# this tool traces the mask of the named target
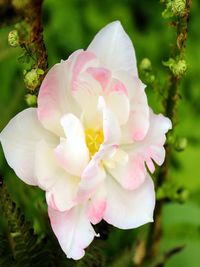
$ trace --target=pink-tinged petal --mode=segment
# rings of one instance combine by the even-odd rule
[[[3,130],[0,135],[0,139],[6,159],[11,168],[13,169],[18,177],[26,183],[32,185],[37,185],[37,180],[35,174],[35,160],[37,156],[36,150],[41,140],[45,140],[49,144],[55,144],[57,140],[55,136],[43,128],[37,117],[37,113],[35,108],[30,108],[21,112],[14,117]]]
[[[116,227],[123,229],[129,229],[138,227],[146,223],[153,221],[153,212],[155,204],[155,193],[153,183],[148,174],[146,178],[140,187],[135,190],[130,191],[126,190],[119,185],[112,177],[108,177],[105,181],[107,189],[107,202],[106,209],[104,215],[104,220]]]
[[[159,165],[162,165],[165,157],[165,153],[164,144],[166,139],[165,135],[168,130],[171,129],[171,123],[169,119],[160,114],[156,115],[150,110],[150,125],[149,129],[145,138],[141,141],[136,142],[131,145],[127,145],[121,146],[127,153],[129,157],[128,161],[125,165],[121,164],[115,165],[115,168],[110,168],[109,171],[112,175],[124,188],[128,190],[132,190],[138,188],[144,181],[147,171],[145,163],[152,174],[155,170],[154,161]]]
[[[109,165],[107,165],[107,169],[108,171],[112,176],[112,177],[116,179],[121,186],[125,189],[129,190],[133,190],[139,187],[144,182],[147,172],[144,162],[144,158],[140,158],[140,157],[133,154],[134,155],[129,155],[127,162],[123,163],[119,162],[109,168]]]
[[[79,189],[78,191],[76,200],[79,202],[81,202],[87,199],[96,191],[98,187],[102,182],[105,178],[105,172],[101,162],[95,158],[95,155],[90,161],[89,163],[83,172],[81,176],[81,180],[79,185]]]
[[[135,53],[134,48],[130,39],[124,30],[120,22],[118,21],[114,21],[106,26],[101,30],[99,31],[90,44],[87,50],[93,52],[100,60],[101,65],[113,71],[113,72],[121,70],[127,71],[137,76],[137,70]]]
[[[81,179],[70,175],[58,165],[54,152],[54,147],[51,147],[44,142],[40,142],[36,151],[37,155],[35,162],[35,169],[36,169],[35,173],[37,178],[37,182],[39,187],[46,191],[46,198],[48,205],[57,210],[64,211],[71,208],[76,204],[74,200],[77,193],[79,181]]]
[[[60,118],[65,114],[70,112],[76,115],[80,115],[80,109],[77,104],[75,100],[72,96],[72,85],[74,77],[80,72],[83,67],[83,62],[86,63],[86,60],[81,59],[84,52],[82,50],[78,50],[71,55],[67,60],[57,64],[53,66],[47,74],[45,78],[42,83],[39,93],[38,100],[38,117],[44,126],[51,131],[60,136],[63,134],[63,130],[60,124]],[[77,61],[81,61],[78,64]]]
[[[92,66],[92,67],[97,65],[98,63],[98,61],[95,55],[92,53],[88,51],[82,51],[81,54],[80,52],[76,58],[75,62],[73,66],[73,69],[72,82],[74,82],[80,74],[80,73],[85,71]]]
[[[115,115],[107,106],[105,101],[103,97],[100,96],[99,98],[98,105],[99,110],[102,112],[103,120],[103,125],[104,139],[104,143],[105,145],[112,144],[119,144],[121,132],[120,133],[120,128],[119,123]]]
[[[111,78],[111,73],[108,69],[102,68],[88,68],[87,71],[101,86],[102,92],[105,92],[108,88]]]
[[[65,170],[71,174],[79,177],[89,161],[89,152],[85,142],[85,136],[83,128],[81,123],[79,119],[72,114],[67,114],[61,118],[61,124],[63,128],[65,133],[66,139],[61,139],[61,143],[59,144],[55,150],[55,154],[57,159],[59,163]]]
[[[88,102],[87,106],[91,107],[91,102],[94,103],[94,107],[93,110],[94,112],[97,105],[98,97],[98,96],[103,95],[106,102],[107,107],[115,114],[118,120],[120,125],[126,123],[128,119],[129,115],[129,108],[130,110],[129,104],[128,93],[126,88],[123,84],[123,83],[116,79],[111,77],[111,72],[108,70],[104,68],[91,68],[87,69],[87,71],[99,84],[101,87],[102,91],[98,90],[98,93],[96,93],[96,98],[92,102],[91,95],[93,94],[88,95],[87,98],[89,97],[90,101],[90,105]],[[94,84],[92,89],[92,81],[91,84],[91,91],[97,91],[98,86]],[[81,95],[83,95],[88,90],[84,90]],[[83,98],[82,96],[81,100],[81,102]],[[90,109],[90,113],[92,113],[91,111]],[[85,97],[86,98],[86,94]]]
[[[88,202],[87,212],[90,222],[95,225],[101,221],[106,208],[106,191],[104,183],[102,183],[102,184],[98,186],[98,188],[95,193]]]
[[[95,231],[91,225],[86,213],[84,206],[77,206],[66,212],[61,212],[54,210],[49,207],[48,212],[52,228],[55,234],[62,249],[68,258],[71,258],[75,260],[79,260],[83,257],[85,253],[84,249],[91,243],[95,235]]]
[[[171,121],[167,118],[165,117],[161,114],[156,115],[150,109],[150,126],[146,136],[142,141],[138,142],[136,142],[133,146],[133,154],[135,154],[137,158],[143,158],[143,160],[147,165],[150,171],[154,172],[155,168],[152,161],[153,159],[159,166],[163,164],[165,156],[165,151],[164,147],[163,147],[166,140],[166,134],[172,127]]]

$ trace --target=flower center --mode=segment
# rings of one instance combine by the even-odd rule
[[[91,157],[98,151],[101,144],[103,143],[104,139],[103,131],[101,129],[97,130],[91,129],[86,129],[85,132],[86,144],[89,150],[90,156]]]

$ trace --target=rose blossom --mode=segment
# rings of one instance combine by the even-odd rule
[[[153,161],[159,165],[163,163],[165,155],[164,145],[166,132],[171,128],[171,122],[161,114],[157,115],[149,108],[145,91],[145,86],[138,77],[135,54],[131,41],[119,22],[117,21],[109,24],[96,35],[86,51],[80,50],[76,51],[66,60],[53,66],[47,74],[41,86],[38,98],[38,107],[26,109],[14,117],[2,132],[0,138],[8,164],[13,168],[19,178],[28,184],[38,186],[46,191],[46,197],[51,224],[61,246],[68,258],[79,259],[84,256],[84,250],[94,238],[95,232],[92,226],[103,219],[109,223],[119,228],[128,229],[137,227],[153,220],[153,213],[155,202],[155,195],[153,183],[147,170],[153,173],[155,169]]]

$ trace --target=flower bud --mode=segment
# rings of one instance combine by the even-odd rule
[[[174,68],[174,71],[173,71],[175,75],[180,76],[184,74],[187,68],[186,61],[184,60],[179,60]]]
[[[168,61],[164,62],[163,61],[163,65],[169,67],[169,68],[175,76],[179,77],[183,75],[187,69],[186,61],[182,59],[178,60],[176,60],[172,58],[171,57]]]
[[[12,0],[12,4],[14,8],[20,10],[18,9],[22,9],[26,7],[30,1],[28,0]]]
[[[31,107],[36,105],[37,101],[37,99],[36,95],[28,94],[25,96],[25,98],[27,105]]]
[[[142,61],[140,62],[140,66],[139,66],[141,71],[145,71],[151,69],[151,61],[147,58],[146,58],[142,59]]]
[[[37,69],[32,69],[32,70],[26,73],[24,79],[25,84],[27,88],[31,90],[35,90],[39,85],[40,81],[39,79],[39,75]]]
[[[186,0],[174,0],[176,1],[172,1],[172,6],[171,6],[173,14],[177,16],[182,16],[185,10],[186,2]]]
[[[176,142],[175,143],[175,147],[176,151],[180,152],[185,150],[187,146],[187,139],[184,137],[180,137],[182,138],[177,138]]]
[[[19,38],[18,31],[16,30],[11,30],[13,31],[9,32],[8,37],[8,42],[11,47],[15,47],[19,46]]]

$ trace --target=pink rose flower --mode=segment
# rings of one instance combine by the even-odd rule
[[[102,219],[115,226],[122,229],[128,229],[137,227],[153,220],[153,213],[155,202],[155,196],[154,187],[149,172],[154,173],[154,161],[159,165],[163,163],[165,156],[164,144],[166,139],[165,134],[171,127],[171,121],[161,114],[157,115],[149,108],[145,91],[145,86],[138,77],[134,47],[131,41],[119,22],[117,21],[109,24],[97,34],[87,49],[74,52],[67,60],[53,66],[47,74],[41,86],[38,98],[38,107],[26,109],[14,117],[1,133],[0,138],[7,161],[21,180],[30,185],[36,185],[46,191],[46,198],[49,209],[48,210],[52,228],[63,250],[68,258],[79,259],[85,254],[84,250],[91,242],[96,234],[91,224],[98,224]]]

